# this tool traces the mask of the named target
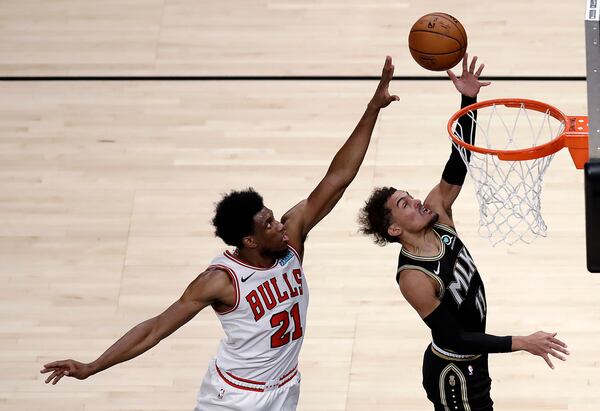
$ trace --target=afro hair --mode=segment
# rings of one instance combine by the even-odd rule
[[[240,191],[232,191],[224,195],[220,201],[216,204],[215,211],[215,215],[212,221],[215,228],[215,235],[222,239],[226,244],[240,248],[244,237],[254,233],[254,222],[253,217],[263,209],[263,199],[261,195],[256,192],[251,188]]]

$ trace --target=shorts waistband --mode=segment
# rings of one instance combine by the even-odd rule
[[[214,364],[218,374],[225,382],[234,387],[239,389],[258,392],[270,391],[282,387],[293,379],[298,373],[297,365],[292,369],[279,378],[266,381],[266,382],[255,381],[238,377],[233,374],[218,367],[215,360]]]
[[[431,345],[431,349],[434,354],[439,357],[443,359],[455,361],[468,361],[476,359],[482,356],[481,354],[473,355],[469,354],[465,355],[452,352],[439,347],[432,341]]]

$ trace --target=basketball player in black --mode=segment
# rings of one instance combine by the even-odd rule
[[[406,191],[385,187],[374,190],[361,212],[359,219],[362,232],[373,236],[379,245],[396,242],[402,244],[396,279],[403,295],[431,330],[433,342],[426,349],[423,362],[423,386],[436,411],[459,411],[492,410],[493,402],[490,396],[491,380],[488,374],[488,354],[523,350],[542,357],[550,367],[554,368],[549,356],[553,356],[564,361],[568,352],[564,343],[556,338],[556,333],[537,332],[528,336],[497,336],[485,334],[486,318],[486,301],[483,283],[470,253],[457,235],[452,217],[452,205],[460,192],[467,170],[457,150],[454,146],[439,183],[429,194],[423,203]],[[468,57],[466,53],[462,63],[463,73],[459,79],[451,70],[447,72],[462,97],[461,108],[474,103],[480,88],[491,83],[478,81],[484,65],[475,70],[477,57],[473,58],[468,68]],[[465,116],[458,120],[465,136],[474,137],[470,119]]]

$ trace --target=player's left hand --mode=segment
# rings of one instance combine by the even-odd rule
[[[523,339],[524,344],[521,348],[532,354],[543,358],[551,369],[555,368],[549,356],[552,356],[563,361],[566,361],[566,355],[570,355],[567,349],[567,345],[562,341],[556,338],[557,332],[550,333],[539,331],[528,336]],[[515,341],[513,336],[513,342]]]
[[[391,56],[387,56],[385,62],[382,72],[381,79],[375,92],[369,104],[378,109],[381,108],[387,107],[391,102],[400,100],[397,95],[390,95],[389,90],[389,83],[393,77],[394,69]]]
[[[463,70],[461,76],[457,78],[457,77],[452,70],[447,70],[448,75],[454,84],[457,90],[462,94],[471,97],[476,97],[481,87],[487,86],[492,83],[488,81],[482,82],[479,81],[479,77],[485,65],[481,64],[475,72],[477,57],[475,55],[468,66],[468,53],[465,53],[462,62],[462,68]]]
[[[70,359],[66,360],[56,361],[45,364],[40,373],[52,373],[45,381],[46,385],[51,382],[54,386],[62,377],[66,376],[75,378],[81,380],[88,378],[93,372],[91,364],[83,363]]]

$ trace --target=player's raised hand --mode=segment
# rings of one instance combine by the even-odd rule
[[[39,373],[52,373],[45,381],[46,384],[51,382],[54,386],[63,376],[67,376],[82,380],[93,374],[93,371],[91,365],[69,359],[67,360],[55,361],[44,365],[44,368]]]
[[[550,368],[554,369],[554,366],[549,356],[552,356],[563,361],[567,361],[565,355],[569,355],[566,344],[560,340],[556,338],[557,333],[550,333],[539,331],[523,338],[522,336],[520,342],[515,342],[514,337],[513,338],[513,344],[521,345],[521,347],[515,347],[527,351],[534,355],[542,357],[546,362]]]
[[[371,100],[370,104],[377,108],[382,108],[386,107],[393,101],[398,101],[399,97],[396,95],[390,95],[389,90],[389,83],[393,77],[394,69],[391,56],[387,56],[385,62],[382,72],[381,78],[377,88],[373,97]]]
[[[475,70],[477,59],[475,55],[468,66],[468,53],[465,53],[462,62],[462,73],[460,77],[457,77],[452,70],[447,70],[448,75],[454,84],[457,90],[462,94],[471,97],[477,96],[481,87],[487,86],[492,83],[488,81],[480,82],[479,78],[485,66],[483,63]]]

